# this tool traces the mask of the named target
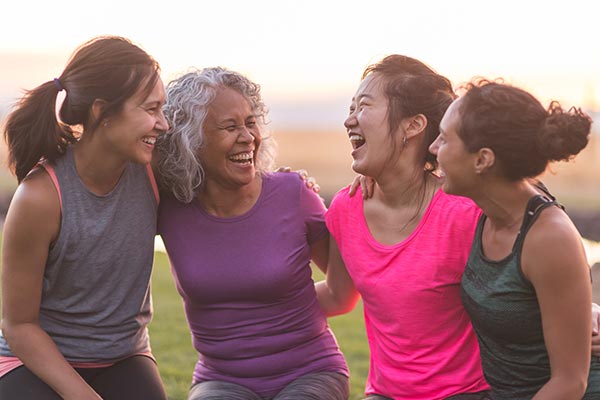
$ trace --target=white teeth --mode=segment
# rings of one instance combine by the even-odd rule
[[[349,136],[350,141],[364,141],[364,139],[361,135],[355,134],[353,134]]]
[[[154,145],[156,141],[156,137],[146,137],[142,138],[142,140],[143,142],[151,145]]]
[[[241,153],[230,156],[229,159],[233,161],[249,161],[253,159],[254,153],[252,152],[248,152],[246,153]]]

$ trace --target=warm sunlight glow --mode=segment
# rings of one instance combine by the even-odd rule
[[[567,3],[510,1],[482,3],[474,0],[451,2],[426,0],[415,4],[392,1],[279,1],[194,2],[181,0],[166,2],[130,2],[107,0],[100,5],[73,0],[42,1],[10,1],[3,6],[3,20],[0,31],[4,39],[0,44],[0,102],[5,102],[18,94],[20,88],[34,86],[60,72],[70,52],[85,40],[100,34],[116,34],[128,37],[154,55],[161,63],[166,80],[191,66],[221,65],[244,72],[263,85],[265,96],[273,101],[295,99],[305,102],[350,98],[362,70],[367,64],[391,53],[402,53],[421,59],[452,79],[457,84],[474,76],[503,77],[532,91],[545,102],[552,98],[587,107],[597,107],[600,96],[600,54],[595,29],[600,3],[578,0]]]

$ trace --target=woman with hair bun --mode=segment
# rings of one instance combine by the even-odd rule
[[[591,292],[589,269],[579,233],[562,208],[544,189],[532,180],[543,172],[551,161],[568,160],[582,150],[588,142],[591,120],[577,108],[565,111],[554,101],[547,110],[530,94],[518,88],[497,82],[479,81],[469,85],[466,94],[453,102],[441,121],[440,134],[429,149],[437,156],[443,179],[443,189],[446,193],[468,197],[482,209],[468,261],[462,278],[461,295],[464,306],[470,317],[479,341],[484,375],[491,388],[490,399],[600,399],[600,363],[590,360],[591,336],[590,306]]]

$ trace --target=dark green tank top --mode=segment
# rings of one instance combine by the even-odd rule
[[[483,371],[486,379],[492,388],[491,396],[493,400],[513,400],[530,399],[550,378],[550,363],[543,336],[540,308],[534,288],[523,274],[520,262],[524,238],[542,210],[550,206],[558,206],[556,202],[544,196],[534,196],[529,201],[521,228],[513,246],[511,254],[499,261],[488,260],[483,254],[481,242],[482,232],[485,220],[485,214],[480,217],[469,258],[462,278],[461,293],[463,304],[470,317],[479,341]],[[585,399],[600,399],[600,364],[593,356]]]

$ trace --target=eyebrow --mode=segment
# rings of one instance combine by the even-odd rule
[[[162,99],[148,99],[141,104],[142,106],[159,105],[163,104],[163,103]]]
[[[366,93],[364,94],[359,95],[357,100],[362,100],[360,99],[367,98],[372,100],[375,97],[370,94]]]
[[[224,125],[228,123],[236,124],[236,120],[233,118],[228,118],[223,120],[218,123],[220,125]]]

